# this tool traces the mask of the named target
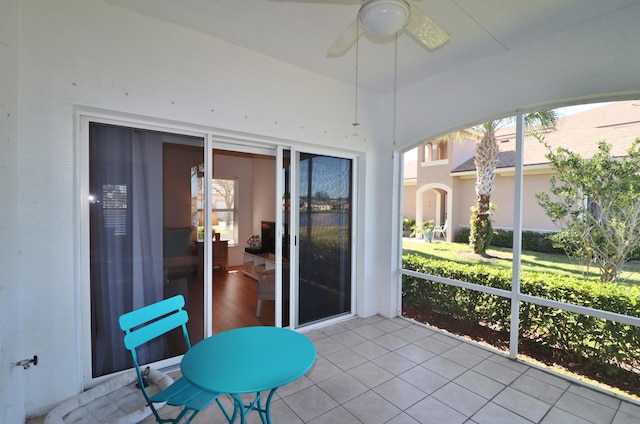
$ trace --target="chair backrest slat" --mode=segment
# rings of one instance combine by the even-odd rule
[[[188,315],[186,311],[181,310],[142,327],[134,330],[124,336],[124,341],[125,347],[129,350],[134,349],[141,345],[146,343],[174,329],[180,327],[188,321]]]
[[[160,317],[174,311],[180,310],[185,306],[184,299],[181,295],[178,295],[153,304],[145,306],[139,309],[123,314],[119,319],[120,326],[124,331],[132,329],[149,321],[152,319]]]
[[[183,326],[183,331],[187,331],[184,325],[188,320],[188,313],[183,309],[184,303],[184,299],[182,295],[178,295],[173,297],[124,314],[119,319],[120,328],[125,332],[124,341],[125,346],[128,350],[132,350],[139,346],[176,328]]]

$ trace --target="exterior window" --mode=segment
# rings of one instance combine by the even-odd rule
[[[106,228],[112,228],[115,235],[127,236],[127,222],[126,218],[127,210],[127,185],[104,184],[102,188],[102,207],[104,211],[104,224]]]
[[[433,160],[432,153],[433,155],[433,150],[432,143],[427,143],[424,145],[424,149],[423,153],[424,157],[424,162],[429,162]]]
[[[447,160],[448,158],[448,143],[444,142],[440,142],[439,144],[438,142],[438,159],[441,160]]]
[[[429,142],[425,143],[422,147],[422,160],[424,163],[437,161],[444,160],[448,160],[448,143],[443,141],[437,142]]]
[[[223,179],[217,178],[212,180],[212,200],[213,210],[216,214],[218,220],[218,224],[214,226],[215,231],[220,233],[223,240],[228,240],[231,245],[237,244],[238,233],[236,219],[236,206],[237,180],[233,179]]]

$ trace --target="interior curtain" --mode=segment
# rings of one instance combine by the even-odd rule
[[[124,313],[161,300],[163,287],[162,266],[162,143],[161,134],[99,124],[90,124],[90,171],[90,272],[92,332],[92,373],[95,378],[132,367],[130,355],[123,346],[123,334],[118,325],[118,317]],[[162,340],[155,345],[139,351],[139,360],[144,363],[164,357]]]
[[[162,154],[162,137],[159,133],[134,130],[133,138],[132,194],[134,207],[132,225],[134,257],[139,258],[133,262],[133,293],[131,311],[163,299],[163,241]],[[138,354],[140,363],[149,363],[164,358],[166,345],[163,339],[156,339],[138,350]]]

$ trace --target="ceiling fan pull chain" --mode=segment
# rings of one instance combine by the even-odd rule
[[[359,41],[358,43],[359,35],[359,25],[357,25],[357,29],[356,31],[357,35],[356,42],[356,55],[355,78],[355,121],[351,124],[355,127],[360,125],[358,121],[358,88],[359,54]]]

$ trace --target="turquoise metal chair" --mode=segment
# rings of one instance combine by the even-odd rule
[[[138,362],[138,358],[136,348],[181,326],[187,349],[191,349],[191,345],[186,326],[188,315],[184,308],[185,302],[182,295],[178,295],[122,315],[119,319],[120,328],[124,331],[124,345],[131,353],[137,374],[139,386],[158,423],[162,424],[167,423],[177,424],[182,422],[187,423],[191,422],[198,413],[215,401],[231,424],[235,419],[237,411],[234,402],[234,410],[231,418],[219,400],[219,393],[205,391],[193,385],[182,377],[163,390],[152,396],[148,394],[145,388],[143,373]],[[162,418],[154,404],[165,403],[182,408],[179,414],[174,418]]]

